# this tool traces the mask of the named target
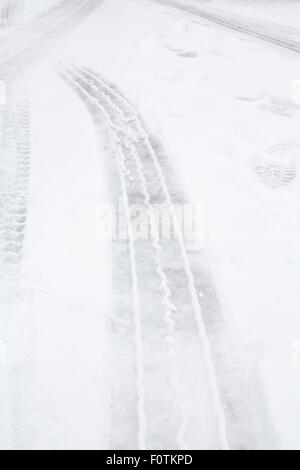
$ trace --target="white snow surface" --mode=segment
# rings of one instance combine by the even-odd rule
[[[299,25],[300,5],[298,0],[245,0],[241,1],[237,0],[202,0],[194,0],[195,3],[206,7],[226,11],[245,18],[263,21],[270,23],[276,23],[279,25],[283,25],[295,27],[299,29]]]
[[[153,134],[161,140],[190,202],[203,205],[205,212],[205,249],[233,347],[245,369],[258,368],[266,405],[281,449],[300,449],[300,244],[300,185],[299,174],[300,140],[299,132],[300,100],[295,99],[295,82],[300,83],[299,55],[150,0],[108,0],[64,37],[57,41],[26,68],[26,77],[18,81],[18,94],[29,96],[31,119],[31,164],[28,209],[20,277],[9,330],[9,359],[11,387],[10,408],[6,432],[13,436],[8,445],[0,433],[0,446],[27,449],[100,449],[109,447],[110,422],[111,340],[110,316],[112,308],[110,244],[97,236],[97,217],[99,206],[109,201],[104,160],[106,142],[98,138],[89,113],[73,91],[56,74],[57,64],[66,63],[90,67],[118,87],[138,111]],[[250,2],[217,0],[209,2],[188,2],[219,11],[225,11],[253,20],[264,20],[287,26],[299,27],[299,2]],[[29,0],[23,22],[58,2]]]
[[[29,81],[33,137],[30,197],[20,287],[13,320],[12,335],[14,360],[19,364],[22,371],[16,378],[17,399],[21,410],[21,419],[16,418],[18,445],[24,448],[49,449],[95,449],[108,446],[107,438],[109,401],[109,370],[110,344],[108,338],[110,303],[110,268],[109,245],[97,238],[97,221],[98,205],[106,202],[105,182],[96,138],[85,111],[54,73],[49,70],[46,75],[33,74]],[[27,373],[28,381],[23,384],[23,367]],[[73,115],[79,115],[74,122]]]

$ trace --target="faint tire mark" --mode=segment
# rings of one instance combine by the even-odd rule
[[[96,10],[105,0],[63,0],[56,5],[27,23],[22,25],[16,31],[9,31],[2,38],[0,45],[0,79],[14,81],[28,69],[30,65],[40,58],[47,49],[56,41],[79,22]]]
[[[26,0],[4,0],[3,5],[1,11],[0,22],[0,26],[4,28],[6,28],[12,26],[14,22],[22,11],[24,6],[24,1]]]
[[[0,307],[0,339],[7,344],[14,302],[18,291],[18,284],[22,255],[27,213],[27,205],[30,165],[30,117],[28,99],[16,98],[9,94],[7,104],[1,110],[0,164]],[[2,423],[4,430],[0,429],[0,445],[11,449],[21,440],[20,431],[22,427],[23,404],[18,401],[23,393],[24,386],[16,375],[12,376],[11,362],[5,365],[1,379],[0,393],[2,397],[0,405],[0,414],[6,413],[6,418]],[[12,402],[11,400],[12,392],[16,393]],[[14,388],[18,381],[18,390]]]
[[[273,27],[252,22],[224,14],[225,13],[216,13],[206,10],[204,10],[196,6],[188,5],[182,3],[176,0],[150,0],[160,4],[169,6],[204,19],[233,30],[273,44],[290,50],[297,53],[300,53],[300,40],[294,40],[280,35],[283,33],[280,29],[278,31]]]

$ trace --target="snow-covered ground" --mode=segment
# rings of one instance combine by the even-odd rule
[[[300,29],[299,21],[300,13],[300,5],[298,0],[245,0],[241,1],[237,0],[215,0],[207,1],[195,0],[196,3],[203,4],[203,6],[212,7],[216,9],[221,9],[227,12],[230,12],[245,18],[276,23],[280,25],[292,26]]]
[[[300,333],[299,160],[300,74],[299,55],[153,0],[107,0],[88,15],[77,15],[65,25],[63,8],[56,13],[66,31],[53,24],[53,14],[44,17],[44,27],[26,29],[27,22],[59,1],[30,1],[14,24],[4,26],[1,35],[10,35],[9,50],[0,49],[0,76],[9,77],[9,101],[1,108],[2,138],[0,175],[5,193],[1,208],[5,213],[8,195],[16,193],[6,183],[13,156],[25,143],[12,144],[10,117],[14,102],[28,103],[30,116],[30,180],[26,195],[26,225],[20,241],[23,255],[13,278],[13,298],[4,294],[7,285],[8,260],[0,245],[1,350],[1,393],[7,404],[1,407],[0,448],[66,449],[155,447],[160,448],[267,448],[300,449]],[[99,238],[99,218],[106,204],[117,201],[120,194],[130,202],[146,202],[150,208],[152,199],[199,204],[205,211],[205,249],[185,254],[185,247],[171,243],[123,245]],[[253,20],[282,24],[281,35],[287,25],[297,28],[298,2],[201,2],[186,0],[180,2]],[[147,128],[152,136],[144,150],[135,142],[146,142]],[[151,161],[152,149],[162,170],[162,175]],[[135,127],[135,111],[142,117],[142,127]],[[187,284],[183,277],[193,276],[194,282]],[[26,42],[20,43],[20,31],[26,35]],[[211,350],[211,358],[207,357],[206,340]],[[0,236],[11,230],[5,224]],[[141,163],[135,163],[134,150]]]

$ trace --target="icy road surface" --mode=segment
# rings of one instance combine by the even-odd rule
[[[0,125],[0,449],[255,449],[300,448],[300,373],[299,268],[300,264],[299,183],[298,173],[300,100],[298,95],[300,37],[298,28],[234,14],[225,5],[183,0],[99,0],[24,2],[0,1],[1,20],[0,67],[1,90]],[[177,209],[197,206],[204,210],[204,240],[182,237]],[[125,238],[99,236],[106,208],[121,208],[126,230]],[[147,237],[136,238],[137,207],[145,209]],[[164,237],[155,211],[159,205],[167,212],[171,237]]]

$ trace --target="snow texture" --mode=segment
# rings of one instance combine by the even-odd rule
[[[300,298],[299,195],[300,39],[299,5],[296,1],[188,0],[1,0],[0,9],[0,449],[151,449],[212,450],[300,449]],[[201,231],[192,240],[182,235],[177,208],[202,207]],[[126,236],[100,236],[104,215],[111,208],[120,210]],[[156,210],[162,207],[168,216],[170,237],[163,236]],[[142,222],[148,237],[135,236]],[[132,209],[144,208],[144,220]]]

